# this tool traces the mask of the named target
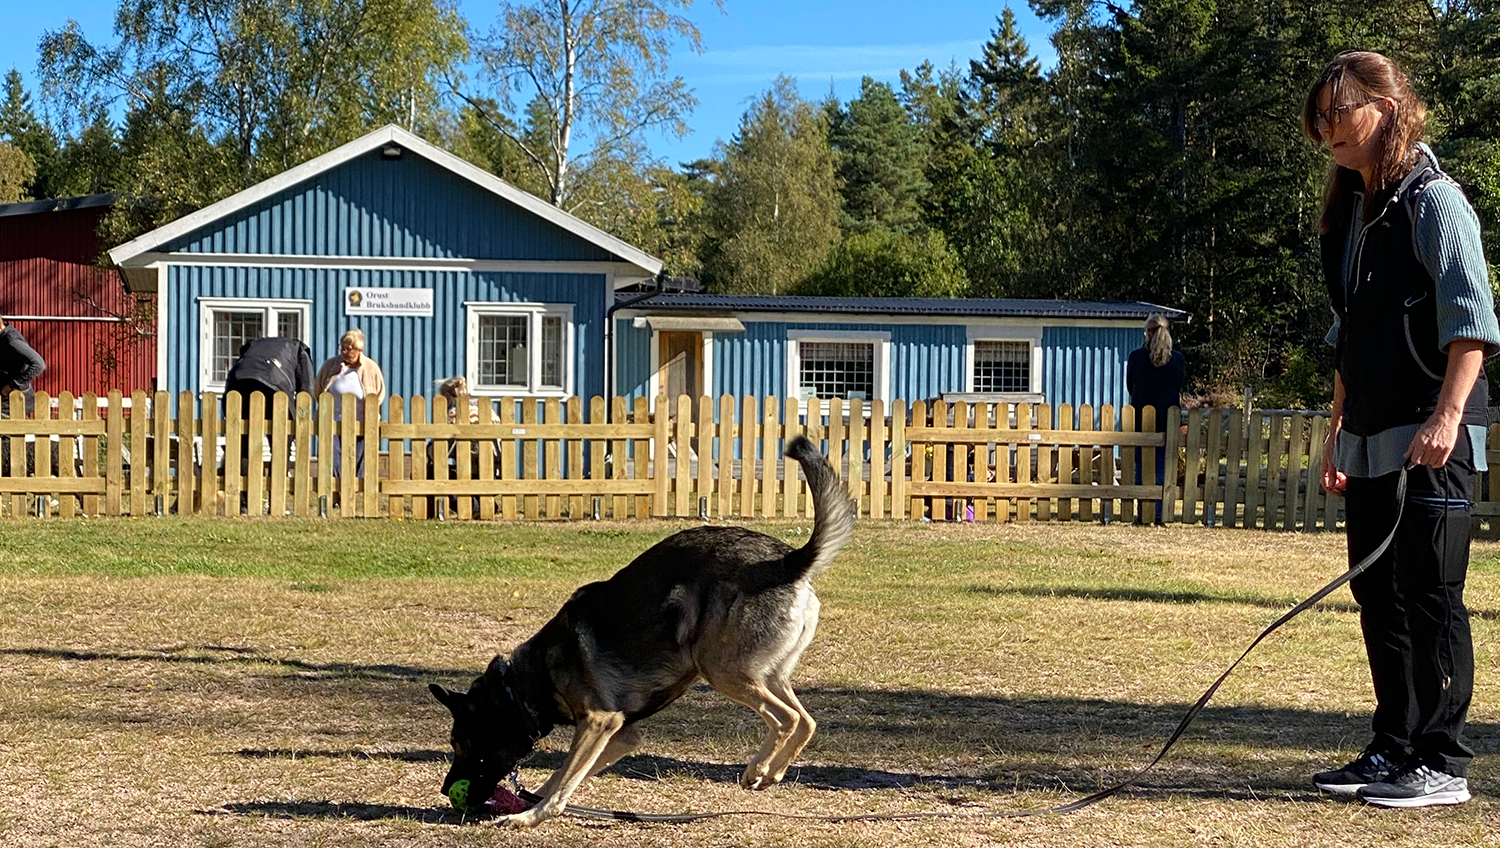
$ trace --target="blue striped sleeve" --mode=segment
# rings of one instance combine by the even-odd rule
[[[1434,280],[1436,289],[1439,345],[1444,351],[1453,339],[1470,339],[1484,342],[1486,359],[1500,353],[1500,326],[1494,311],[1494,299],[1482,246],[1478,219],[1461,190],[1451,182],[1439,179],[1420,194],[1416,207],[1413,234],[1417,256]]]

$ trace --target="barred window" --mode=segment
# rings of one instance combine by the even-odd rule
[[[563,388],[563,320],[561,316],[543,315],[542,320],[541,384],[544,388],[559,389]]]
[[[213,315],[213,345],[214,351],[210,374],[212,382],[223,382],[244,344],[265,334],[265,313],[261,311],[244,311],[214,310]]]
[[[571,306],[563,304],[504,303],[468,303],[468,362],[466,374],[472,387],[480,392],[556,396],[566,395],[572,391],[571,342],[573,330]]]
[[[1029,392],[1031,388],[1031,344],[1026,341],[974,341],[974,391],[981,393],[1016,392]]]
[[[823,398],[872,399],[876,397],[875,384],[876,373],[874,343],[868,342],[821,341],[800,341],[798,352],[800,360],[799,387],[803,395]]]
[[[482,315],[479,319],[478,359],[479,383],[488,386],[524,388],[528,385],[527,370],[529,361],[528,342],[529,321],[525,315]]]
[[[241,349],[247,342],[266,336],[279,336],[299,339],[305,343],[310,301],[281,298],[238,298],[198,297],[200,339],[198,365],[200,387],[205,390],[223,391],[225,380]]]

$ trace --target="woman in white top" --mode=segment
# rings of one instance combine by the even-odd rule
[[[314,394],[320,396],[327,391],[332,397],[334,420],[342,420],[342,397],[347,394],[356,397],[356,415],[359,422],[364,420],[365,398],[374,397],[379,404],[385,393],[385,380],[379,365],[372,359],[364,355],[365,336],[362,330],[354,328],[345,332],[340,339],[339,354],[324,362],[316,376]],[[333,475],[340,476],[341,442],[337,434],[333,441]],[[363,477],[364,441],[362,437],[356,442],[356,476]]]

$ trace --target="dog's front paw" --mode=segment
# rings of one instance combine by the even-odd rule
[[[544,812],[542,807],[539,805],[524,812],[498,817],[494,822],[499,827],[515,829],[528,829],[534,827],[542,821],[550,817]]]

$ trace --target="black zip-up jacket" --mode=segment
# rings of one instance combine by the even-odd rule
[[[241,349],[237,360],[231,367],[226,379],[226,390],[233,390],[237,384],[257,383],[273,392],[283,392],[293,397],[299,392],[311,392],[313,375],[309,349],[298,339],[279,337],[262,337],[247,342]]]
[[[0,391],[7,395],[13,390],[30,391],[32,381],[45,370],[44,360],[26,341],[20,332],[12,325],[7,324],[0,332]]]
[[[1325,284],[1339,321],[1335,357],[1336,369],[1344,384],[1343,427],[1354,435],[1369,436],[1397,426],[1422,423],[1434,412],[1448,363],[1446,353],[1439,347],[1435,284],[1416,252],[1413,229],[1415,204],[1422,191],[1434,182],[1448,178],[1424,157],[1397,188],[1379,193],[1373,208],[1377,211],[1363,231],[1354,253],[1346,290],[1341,269],[1348,232],[1337,228],[1321,236],[1320,245]],[[1465,402],[1463,424],[1487,424],[1488,382],[1481,375]]]

